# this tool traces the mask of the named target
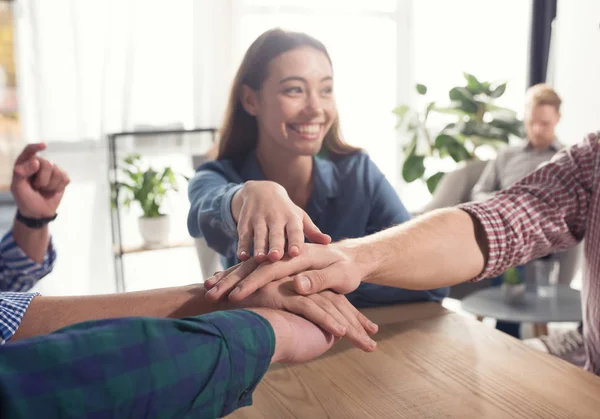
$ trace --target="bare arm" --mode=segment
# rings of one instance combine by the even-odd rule
[[[38,296],[33,299],[23,318],[22,322],[11,341],[49,333],[72,324],[86,321],[110,318],[140,316],[165,317],[177,318],[208,313],[215,309],[214,305],[204,298],[204,291],[200,285],[187,286],[118,294],[86,296],[52,297]]]
[[[40,264],[44,262],[44,257],[48,249],[49,243],[49,230],[48,225],[39,229],[33,229],[26,226],[19,221],[15,221],[12,230],[14,239],[16,243],[30,259]]]
[[[439,210],[374,235],[345,241],[328,246],[311,246],[306,255],[277,263],[261,265],[250,273],[244,272],[244,264],[235,271],[217,275],[214,286],[220,290],[230,288],[232,283],[238,287],[229,294],[230,301],[242,299],[267,283],[285,275],[294,275],[296,292],[307,294],[328,288],[344,293],[352,291],[363,281],[411,289],[424,289],[452,285],[472,279],[495,276],[509,268],[550,253],[563,250],[574,245],[583,238],[589,218],[590,203],[599,163],[600,133],[589,137],[581,143],[559,152],[550,163],[545,164],[510,188],[506,189],[483,203],[464,204],[459,208]]]
[[[352,343],[366,351],[374,351],[376,343],[367,335],[377,332],[377,327],[351,305],[346,298],[329,291],[305,297],[293,293],[291,279],[286,279],[279,282],[274,282],[243,302],[233,303],[228,301],[214,302],[205,298],[206,291],[201,284],[155,290],[106,295],[67,297],[34,297],[24,315],[22,321],[11,341],[47,334],[67,326],[87,321],[111,318],[132,317],[159,317],[178,318],[199,315],[214,311],[241,308],[263,307],[284,310],[302,316],[337,337],[345,337]]]
[[[404,224],[358,240],[350,240],[339,244],[350,251],[352,256],[365,271],[364,281],[374,283],[410,289],[428,289],[454,285],[472,279],[482,272],[488,255],[487,242],[484,231],[476,220],[467,213],[457,208],[437,210]]]
[[[270,282],[285,276],[294,276],[296,292],[306,294],[329,288],[341,293],[348,293],[357,288],[361,281],[409,289],[423,290],[453,285],[477,277],[482,271],[488,256],[488,245],[485,233],[479,222],[463,210],[453,208],[436,210],[405,223],[366,237],[342,241],[328,246],[308,244],[306,254],[275,263],[264,263],[257,267],[245,262],[217,275],[209,280],[213,285],[209,297],[216,300],[224,295],[233,287],[237,287],[229,295],[229,300],[236,301],[242,300]]]

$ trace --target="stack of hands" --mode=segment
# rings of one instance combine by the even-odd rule
[[[232,213],[238,225],[238,256],[243,262],[205,280],[206,298],[213,301],[228,300],[244,307],[267,307],[286,311],[302,316],[335,337],[348,339],[351,343],[365,351],[375,351],[376,343],[369,337],[377,332],[378,326],[361,314],[343,295],[357,288],[365,274],[355,264],[352,246],[346,242],[330,244],[331,238],[321,232],[304,211],[291,201],[284,188],[272,181],[247,182],[234,197],[232,203]],[[304,243],[304,235],[314,244]],[[249,253],[253,247],[254,255]]]

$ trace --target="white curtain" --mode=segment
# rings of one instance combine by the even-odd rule
[[[193,0],[170,2],[154,0],[23,0],[16,3],[18,73],[24,136],[26,140],[73,142],[88,140],[96,141],[106,133],[132,129],[140,125],[156,126],[174,124],[193,125],[194,110],[194,30],[195,6]]]

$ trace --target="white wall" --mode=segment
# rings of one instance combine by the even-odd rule
[[[563,100],[562,119],[558,129],[558,136],[564,144],[572,144],[581,140],[586,133],[600,129],[600,0],[560,0],[558,4],[558,17],[553,36],[554,46],[554,54],[552,68],[554,74],[549,82],[553,83]]]

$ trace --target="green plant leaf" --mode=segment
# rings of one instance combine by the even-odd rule
[[[436,102],[434,101],[428,104],[425,110],[424,121],[425,122],[426,122],[430,113],[435,107]]]
[[[421,84],[416,84],[416,88],[417,92],[421,95],[425,95],[427,92],[427,87],[425,85]]]
[[[510,116],[516,118],[516,112],[510,109],[504,107],[498,106],[492,103],[487,103],[486,107],[486,111],[496,114],[497,113],[501,114],[505,114],[507,117]]]
[[[403,119],[407,113],[410,109],[411,108],[407,105],[401,105],[394,108],[392,112],[398,116],[399,118]]]
[[[489,96],[490,92],[490,83],[488,82],[482,82],[482,85],[483,93]]]
[[[482,84],[476,77],[471,74],[464,72],[463,75],[467,82],[467,86],[466,87],[473,95],[480,94],[484,92],[484,88]]]
[[[469,114],[460,108],[461,104],[462,103],[457,101],[450,103],[452,104],[448,107],[439,107],[437,106],[432,109],[433,113],[434,112],[451,115],[456,115],[461,117]]]
[[[507,84],[503,83],[497,86],[490,87],[491,91],[489,95],[492,98],[498,98],[502,96],[505,92]]]
[[[433,194],[435,191],[440,181],[444,175],[446,173],[442,172],[437,172],[437,173],[429,177],[426,181],[427,186],[430,193]]]
[[[424,162],[424,156],[413,154],[407,156],[404,162],[402,170],[403,179],[407,182],[410,183],[422,177],[425,171]]]
[[[451,156],[454,161],[458,162],[471,159],[472,157],[464,145],[459,142],[456,138],[447,134],[440,134],[435,140],[434,147],[439,150],[444,150]]]
[[[139,154],[131,154],[124,158],[124,162],[130,165],[134,165],[140,161],[141,157]]]
[[[519,137],[523,136],[523,126],[522,122],[515,118],[511,119],[496,118],[489,122],[490,126],[500,129],[503,133],[507,134],[511,134]]]
[[[454,107],[460,109],[466,113],[475,114],[479,108],[476,101],[474,100],[473,95],[469,90],[463,87],[456,87],[450,90],[449,95]]]
[[[473,95],[469,90],[464,87],[454,87],[456,88],[452,88],[449,92],[449,96],[450,100],[455,101],[472,101],[473,99]]]

